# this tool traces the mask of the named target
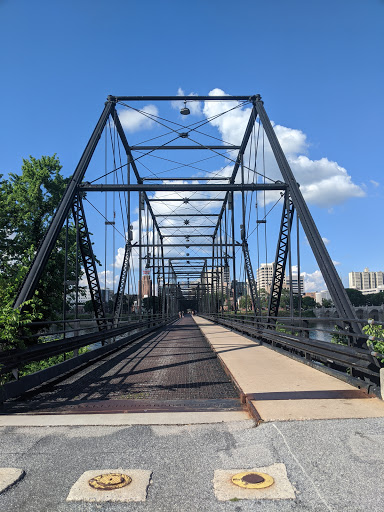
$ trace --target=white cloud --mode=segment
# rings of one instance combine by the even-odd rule
[[[100,285],[101,288],[105,288],[105,284],[108,289],[113,289],[113,272],[109,270],[105,271],[98,272],[98,274]],[[119,279],[119,274],[115,274],[115,281],[114,279],[115,285],[115,290],[118,283]]]
[[[328,245],[330,242],[330,240],[325,237],[322,237],[322,239],[325,245]]]
[[[119,111],[119,117],[122,125],[124,129],[131,133],[136,132],[142,130],[150,129],[154,122],[151,118],[146,115],[135,110],[126,109]],[[143,107],[141,110],[147,114],[158,116],[158,110],[156,106],[151,104]]]
[[[314,161],[303,155],[300,155],[294,158],[289,159],[292,169],[297,181],[300,183],[302,192],[307,202],[318,206],[328,208],[334,205],[339,204],[352,197],[364,197],[365,193],[361,187],[353,183],[351,177],[343,167],[339,166],[336,162],[330,161],[326,158]]]
[[[187,99],[187,103],[186,106],[189,108],[191,115],[201,115],[202,111],[201,102],[195,101],[188,101]],[[184,101],[172,101],[171,104],[173,109],[179,110],[184,107]],[[183,89],[179,88],[177,94],[179,96],[186,96]],[[189,97],[198,96],[196,95],[198,94],[193,92],[188,94]]]
[[[325,208],[330,208],[334,205],[339,204],[353,197],[362,197],[366,194],[361,187],[355,184],[345,168],[341,167],[337,162],[331,161],[324,157],[318,160],[311,160],[307,155],[309,146],[306,135],[300,130],[272,124],[295,177],[307,202]],[[211,123],[218,128],[223,140],[235,144],[240,144],[251,113],[251,107],[240,107],[212,120]],[[265,136],[265,163],[266,175],[273,180],[281,180],[282,178],[267,138]],[[215,116],[239,105],[235,100],[226,102],[205,102],[203,111],[207,118]],[[259,142],[259,152],[257,162],[259,173],[263,167],[261,146],[262,142]],[[266,193],[266,203],[275,201],[278,197],[278,192]],[[219,95],[225,95],[224,91],[215,88],[208,94],[212,96]],[[247,154],[244,160],[247,161]]]
[[[332,259],[334,266],[338,266],[342,263],[334,260],[333,260]]]
[[[324,280],[320,271],[321,270],[317,270],[312,273],[309,273],[303,272],[300,274],[304,276],[304,287],[305,293],[314,292],[321,290],[324,290],[326,287]]]
[[[376,188],[380,186],[380,183],[374,180],[370,180],[370,183],[374,185],[375,189]]]

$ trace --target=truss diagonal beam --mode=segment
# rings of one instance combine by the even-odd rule
[[[264,128],[281,173],[285,182],[288,186],[290,195],[293,203],[298,213],[299,218],[310,245],[330,294],[340,316],[346,318],[357,319],[355,311],[353,309],[343,285],[307,206],[278,140],[260,97],[255,97],[254,101],[254,105]],[[353,324],[353,328],[356,333],[361,333],[361,327],[357,322]]]
[[[275,264],[272,281],[268,310],[268,316],[276,317],[278,314],[284,278],[289,246],[289,233],[291,229],[295,210],[294,205],[290,197],[285,199],[283,209],[278,242],[275,259]]]
[[[248,243],[244,237],[242,244],[245,266],[250,289],[250,292],[253,310],[255,315],[261,315],[261,310],[260,303],[257,291],[257,288],[255,280],[250,256],[249,252]]]
[[[143,180],[140,175],[137,168],[136,163],[133,156],[127,139],[120,120],[116,110],[114,112],[113,119],[118,133],[122,142],[123,146],[125,150],[130,164],[137,180],[137,184],[143,184]],[[144,190],[144,199],[146,203],[152,219],[155,226],[157,230],[159,235],[161,235],[156,218],[155,217],[146,192]]]
[[[95,260],[86,220],[83,204],[81,196],[77,196],[72,206],[73,216],[76,221],[78,232],[80,250],[83,262],[95,315],[96,321],[100,330],[106,328],[107,324],[105,318],[105,313],[101,295],[101,292]]]
[[[117,290],[114,304],[113,319],[113,326],[118,328],[120,314],[123,301],[125,287],[129,270],[129,265],[132,248],[131,241],[128,241],[125,246],[125,250],[123,263],[120,275],[119,282]]]
[[[240,148],[229,182],[230,184],[234,184],[238,172],[250,137],[256,120],[257,113],[254,105],[251,112],[251,113],[243,138]],[[229,193],[230,192],[226,192],[222,207],[218,218],[215,230],[214,235],[216,235],[219,229],[220,223],[224,213],[228,201]]]
[[[14,308],[18,307],[24,302],[32,297],[37,287],[38,282],[66,219],[75,197],[79,185],[83,180],[87,168],[109,117],[115,111],[115,103],[109,99],[106,103],[103,111],[71,179],[54,215],[47,231],[37,250],[35,257],[27,274],[19,290],[14,304]]]

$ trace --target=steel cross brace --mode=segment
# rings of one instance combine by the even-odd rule
[[[260,97],[255,97],[253,101],[254,106],[261,121],[275,157],[284,181],[288,186],[291,198],[300,219],[301,224],[306,235],[323,277],[340,317],[348,318],[357,320],[356,314],[352,307],[350,301],[320,234],[307,206],[287,160],[284,154],[265,109]],[[353,322],[353,331],[358,334],[362,333],[360,325],[357,322]],[[360,346],[365,342],[361,341]]]

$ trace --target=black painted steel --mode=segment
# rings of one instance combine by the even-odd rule
[[[306,204],[304,199],[287,160],[283,152],[260,97],[254,100],[254,105],[262,123],[283,178],[289,188],[289,192],[293,203],[298,213],[301,223],[326,284],[333,301],[341,317],[352,318],[357,318],[348,297],[340,278],[331,259],[320,234]],[[361,333],[361,329],[358,323],[354,322],[353,325],[355,332]]]
[[[78,195],[73,203],[72,208],[73,216],[76,222],[78,233],[79,246],[83,262],[85,272],[93,306],[95,317],[100,330],[107,328],[107,323],[105,317],[105,312],[101,294],[101,290],[98,275],[95,258],[93,253],[92,244],[90,239],[81,195]]]
[[[121,310],[123,302],[124,292],[126,284],[128,274],[130,266],[130,259],[132,248],[131,241],[128,241],[125,245],[125,249],[123,262],[119,280],[119,282],[114,303],[113,320],[113,326],[118,327],[119,323]]]
[[[280,301],[284,280],[289,246],[288,242],[289,232],[291,229],[295,209],[292,201],[287,195],[284,202],[279,235],[276,252],[271,289],[268,308],[268,316],[271,318],[277,317],[278,315]]]
[[[78,186],[82,181],[96,147],[109,117],[115,111],[115,103],[112,101],[107,101],[104,109],[86,147],[72,178],[56,211],[47,232],[40,245],[37,251],[34,259],[17,295],[14,305],[15,308],[19,307],[22,303],[31,298],[36,288],[55,243],[63,226],[78,190]]]
[[[179,184],[175,183],[161,184],[158,185],[154,184],[92,184],[83,183],[80,187],[80,191],[87,192],[139,191],[150,192],[171,192],[178,191],[187,192],[210,191],[221,191],[225,192],[230,191],[245,191],[284,190],[287,188],[285,184],[280,183],[266,184],[236,184],[232,183],[226,184]],[[208,201],[212,200],[205,197],[203,201]],[[180,197],[178,201],[183,200]],[[168,201],[168,199],[161,199],[164,200]]]
[[[176,96],[115,96],[111,95],[107,97],[111,101],[177,101],[185,101],[189,102],[196,101],[226,101],[224,102],[233,101],[251,101],[254,96],[232,96],[228,95],[222,96],[182,96],[184,95]]]
[[[220,145],[182,145],[178,146],[172,145],[167,145],[163,146],[130,146],[131,151],[147,150],[151,151],[158,150],[197,150],[195,149],[204,150],[221,150],[225,151],[236,150],[240,149],[240,146],[230,145],[226,146]],[[175,177],[171,179],[176,179]],[[185,177],[181,179],[186,179]]]

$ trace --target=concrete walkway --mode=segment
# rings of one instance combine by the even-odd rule
[[[244,397],[257,417],[257,413],[262,421],[359,418],[384,417],[384,402],[377,398],[372,398],[356,388],[344,382],[259,344],[254,339],[248,338],[200,317],[194,317],[197,324]]]

